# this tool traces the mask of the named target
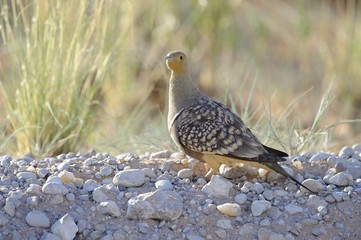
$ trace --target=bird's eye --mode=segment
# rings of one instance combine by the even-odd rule
[[[184,59],[183,58],[183,56],[180,56],[180,60]]]

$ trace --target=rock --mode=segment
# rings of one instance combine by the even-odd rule
[[[131,169],[127,170],[124,170],[119,172],[114,176],[113,180],[113,184],[117,186],[132,187],[137,187],[143,185],[145,182],[145,176],[144,172],[139,169]]]
[[[154,192],[144,193],[132,198],[128,202],[128,206],[126,216],[130,219],[156,219],[168,221],[172,221],[179,218],[181,216],[183,209],[182,197],[175,191],[157,190]]]
[[[2,212],[0,212],[0,226],[6,226],[7,225],[9,221],[7,216]]]
[[[307,179],[302,182],[303,186],[304,185],[314,192],[318,192],[322,190],[324,190],[325,186],[320,182],[314,179]],[[309,192],[308,190],[301,186],[300,189],[305,192]]]
[[[69,163],[64,161],[65,162],[60,163],[57,168],[58,170],[59,171],[68,170],[70,167]]]
[[[288,214],[293,215],[298,213],[302,213],[303,211],[302,207],[296,205],[290,204],[289,204],[285,206],[285,210]]]
[[[326,229],[323,227],[319,227],[317,228],[313,228],[311,231],[311,233],[317,237],[321,235],[326,235]]]
[[[259,216],[261,215],[269,209],[271,208],[271,203],[265,200],[257,200],[253,202],[252,201],[251,207],[251,211],[254,217]]]
[[[56,195],[66,195],[68,192],[68,188],[61,184],[54,182],[48,182],[43,185],[42,190],[45,194]]]
[[[99,212],[103,214],[107,214],[113,216],[113,217],[117,217],[121,216],[120,208],[118,206],[114,201],[110,200],[106,201],[105,201],[98,204],[97,209]]]
[[[10,216],[13,217],[15,216],[15,212],[16,208],[14,203],[10,201],[6,201],[6,203],[3,209],[4,209],[5,213],[6,213]]]
[[[30,172],[20,172],[16,175],[19,180],[24,180],[24,181],[28,179],[36,179],[37,177],[38,176],[34,173]]]
[[[241,194],[237,194],[235,197],[235,202],[239,204],[243,204],[247,202],[247,195],[243,193],[239,193]]]
[[[145,168],[141,169],[145,175],[147,177],[152,178],[156,178],[157,176],[153,170],[149,168]]]
[[[338,156],[343,158],[345,159],[349,159],[354,153],[354,149],[352,147],[346,146],[342,148],[338,155]]]
[[[102,177],[106,177],[110,176],[113,172],[113,168],[108,166],[104,166],[100,168],[99,173]]]
[[[229,179],[235,179],[243,176],[247,174],[246,173],[245,168],[239,165],[227,166],[229,165],[222,164],[219,169],[219,172],[222,177]]]
[[[41,227],[46,228],[50,227],[50,221],[46,214],[44,212],[37,210],[32,210],[34,211],[30,211],[26,216],[26,219],[25,219],[29,226],[36,227]]]
[[[255,183],[251,186],[250,186],[249,190],[256,193],[257,194],[261,194],[264,190],[264,188],[262,184],[258,183]]]
[[[44,168],[39,168],[41,169],[38,169],[37,173],[40,178],[44,178],[45,177],[50,173],[48,169]]]
[[[326,160],[327,159],[331,156],[330,154],[321,152],[322,153],[318,153],[312,156],[309,160],[310,163],[315,162],[317,162],[324,159]]]
[[[178,177],[182,179],[189,178],[191,178],[193,174],[193,170],[191,169],[185,168],[187,169],[181,169],[177,174]]]
[[[42,235],[42,236],[40,240],[62,240],[61,237],[55,234],[50,233],[46,232]]]
[[[98,202],[102,202],[107,200],[110,198],[102,191],[103,187],[98,187],[95,189],[94,190],[92,194],[92,198],[93,196],[94,201]]]
[[[151,159],[162,158],[160,159],[170,158],[172,153],[168,150],[163,150],[165,151],[156,152],[151,154],[150,157]]]
[[[157,189],[168,190],[172,190],[173,188],[173,187],[172,183],[168,180],[157,180],[159,181],[155,182],[155,186]]]
[[[89,192],[95,191],[93,190],[101,185],[100,184],[94,180],[93,179],[90,179],[86,180],[83,186],[83,189]]]
[[[65,170],[61,171],[58,175],[60,177],[63,184],[68,184],[66,183],[72,182],[74,183],[75,182],[75,178],[73,173]]]
[[[329,182],[338,186],[346,186],[352,184],[353,179],[352,175],[346,172],[341,172],[336,174],[329,179]]]
[[[217,208],[220,212],[228,216],[230,216],[235,217],[240,215],[241,213],[241,208],[238,204],[232,203],[227,203],[219,205],[218,204]]]
[[[0,157],[0,166],[4,167],[8,167],[9,166],[11,161],[12,161],[12,157],[7,155]]]
[[[361,152],[361,145],[359,142],[358,144],[354,144],[352,147],[355,152]]]
[[[61,237],[62,240],[71,240],[75,238],[77,231],[78,233],[78,228],[74,221],[72,217],[67,213],[61,218],[57,221],[51,226],[51,232]]]
[[[276,193],[274,191],[270,190],[266,189],[268,190],[265,190],[262,194],[266,200],[270,201],[274,199],[276,197]]]
[[[233,184],[229,181],[219,176],[215,175],[213,175],[210,182],[203,187],[202,190],[205,194],[210,195],[212,195],[218,197],[228,197],[233,186]]]
[[[216,224],[217,227],[227,230],[233,229],[232,223],[231,220],[227,219],[219,219]]]

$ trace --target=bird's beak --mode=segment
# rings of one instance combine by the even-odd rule
[[[171,56],[168,56],[164,57],[164,60],[168,60],[172,57]]]

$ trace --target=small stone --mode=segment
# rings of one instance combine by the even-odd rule
[[[25,219],[29,226],[36,227],[41,227],[45,228],[50,227],[50,221],[46,214],[44,212],[37,210],[32,210],[34,211],[30,211],[26,216],[26,219]]]
[[[149,168],[145,168],[141,169],[145,175],[147,177],[152,178],[156,178],[157,176],[153,170]]]
[[[222,164],[219,169],[219,172],[222,177],[229,179],[235,179],[243,176],[246,175],[245,167],[237,165],[230,166],[223,164]]]
[[[101,167],[99,172],[102,177],[106,177],[110,176],[113,172],[113,168],[108,166],[104,166],[102,167]]]
[[[252,185],[249,189],[249,190],[258,194],[261,194],[264,190],[264,189],[263,185],[259,183],[256,183]]]
[[[155,186],[157,189],[168,190],[172,190],[173,188],[173,187],[172,183],[168,180],[159,180],[155,182]]]
[[[92,194],[92,198],[93,196],[94,201],[98,202],[102,202],[107,200],[110,198],[103,192],[102,187],[98,187],[95,189],[94,190]]]
[[[126,216],[130,219],[156,219],[170,221],[177,219],[181,216],[183,209],[182,197],[175,191],[157,190],[154,192],[144,193],[132,198],[128,202],[128,206]]]
[[[78,232],[81,233],[86,229],[87,225],[87,221],[83,219],[81,219],[77,222]]]
[[[61,239],[66,240],[70,240],[75,238],[77,231],[78,233],[78,228],[74,221],[72,217],[67,213],[61,218],[52,225],[51,228],[52,233],[53,233],[61,237]]]
[[[177,174],[178,177],[182,179],[189,178],[191,178],[193,174],[193,170],[191,169],[185,168],[187,169],[181,169]]]
[[[70,166],[68,162],[63,162],[59,164],[57,168],[59,172],[60,171],[67,170],[71,167]]]
[[[42,169],[38,169],[37,173],[40,178],[44,178],[45,177],[50,173],[49,170],[45,168],[40,168]]]
[[[322,153],[318,153],[312,156],[309,160],[309,162],[317,162],[321,160],[326,159],[331,156],[329,155],[331,154],[320,152]]]
[[[7,213],[9,216],[14,217],[15,215],[15,210],[16,208],[14,203],[10,201],[6,201],[6,203],[3,209],[4,209],[5,213]]]
[[[233,184],[229,181],[219,176],[215,175],[213,175],[210,182],[203,187],[202,190],[205,194],[212,195],[218,197],[228,197],[233,186]]]
[[[145,176],[144,172],[139,169],[131,169],[127,170],[124,170],[119,172],[114,176],[113,180],[113,184],[117,186],[132,187],[137,187],[143,185],[145,182]]]
[[[61,171],[58,175],[58,177],[60,177],[63,184],[66,184],[70,182],[74,183],[75,182],[75,178],[73,173],[66,170]]]
[[[4,167],[8,167],[9,166],[11,161],[12,161],[12,157],[7,155],[0,157],[0,166]]]
[[[326,233],[327,233],[325,228],[323,227],[319,227],[317,228],[313,228],[311,231],[311,233],[317,237],[318,236],[322,235],[326,235]]]
[[[71,193],[67,193],[69,194],[66,194],[66,199],[69,201],[75,201],[75,194]]]
[[[172,153],[168,150],[163,150],[165,151],[156,152],[151,154],[150,157],[151,159],[162,158],[160,159],[170,158]]]
[[[352,147],[346,146],[342,148],[338,155],[340,156],[338,157],[341,157],[345,159],[349,159],[354,153],[354,149]]]
[[[355,152],[361,152],[361,145],[359,142],[358,144],[354,144],[352,147]]]
[[[266,200],[270,201],[274,199],[276,195],[276,193],[274,191],[270,190],[266,189],[268,190],[265,190],[262,194]]]
[[[64,195],[68,193],[68,188],[61,184],[54,182],[48,182],[43,185],[42,190],[45,194],[56,195]]]
[[[271,226],[271,223],[269,219],[264,219],[260,221],[260,226],[266,226],[264,227],[268,226]]]
[[[35,173],[29,172],[20,172],[16,175],[19,180],[24,180],[24,181],[28,179],[36,179],[37,175]]]
[[[217,221],[216,226],[223,229],[228,230],[233,229],[233,228],[231,220],[227,219],[221,219]]]
[[[238,204],[232,203],[227,203],[219,205],[218,204],[217,208],[220,212],[228,216],[230,216],[235,217],[240,215],[241,213],[241,208]]]
[[[254,217],[259,216],[261,215],[269,209],[271,208],[271,203],[265,200],[257,200],[253,202],[252,201],[251,207],[251,211]]]
[[[243,204],[247,202],[247,195],[243,193],[239,193],[241,194],[237,194],[235,197],[235,202],[239,204]]]
[[[61,237],[55,234],[49,233],[50,232],[46,232],[42,235],[41,240],[62,240]]]
[[[60,204],[64,202],[64,198],[63,195],[53,195],[55,196],[51,196],[51,198],[49,202],[51,205],[55,205]]]
[[[293,215],[298,213],[302,213],[303,211],[302,207],[296,205],[290,204],[289,204],[285,206],[285,210],[288,214]]]
[[[346,186],[352,184],[353,179],[352,175],[346,172],[341,172],[336,174],[329,179],[329,182],[338,186]]]
[[[86,180],[83,186],[83,189],[89,192],[95,191],[93,190],[101,185],[100,184],[94,180],[93,179],[90,179]]]
[[[114,201],[110,200],[108,201],[106,201],[99,203],[98,207],[97,205],[97,210],[103,214],[107,214],[112,216],[115,217],[119,217],[121,214],[120,209],[116,203]]]
[[[324,189],[325,187],[322,183],[314,179],[307,179],[302,182],[303,186],[304,185],[314,192],[318,192]],[[300,189],[305,192],[309,192],[308,190],[301,186],[301,188]]]

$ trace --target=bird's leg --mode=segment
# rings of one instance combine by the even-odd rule
[[[209,159],[208,161],[208,159],[205,161],[206,163],[210,168],[210,169],[205,176],[205,179],[209,181],[211,179],[212,175],[213,175],[218,171],[221,164],[217,161],[213,159]]]
[[[212,168],[210,168],[210,169],[205,176],[205,179],[208,181],[210,181],[211,177],[218,171]]]

